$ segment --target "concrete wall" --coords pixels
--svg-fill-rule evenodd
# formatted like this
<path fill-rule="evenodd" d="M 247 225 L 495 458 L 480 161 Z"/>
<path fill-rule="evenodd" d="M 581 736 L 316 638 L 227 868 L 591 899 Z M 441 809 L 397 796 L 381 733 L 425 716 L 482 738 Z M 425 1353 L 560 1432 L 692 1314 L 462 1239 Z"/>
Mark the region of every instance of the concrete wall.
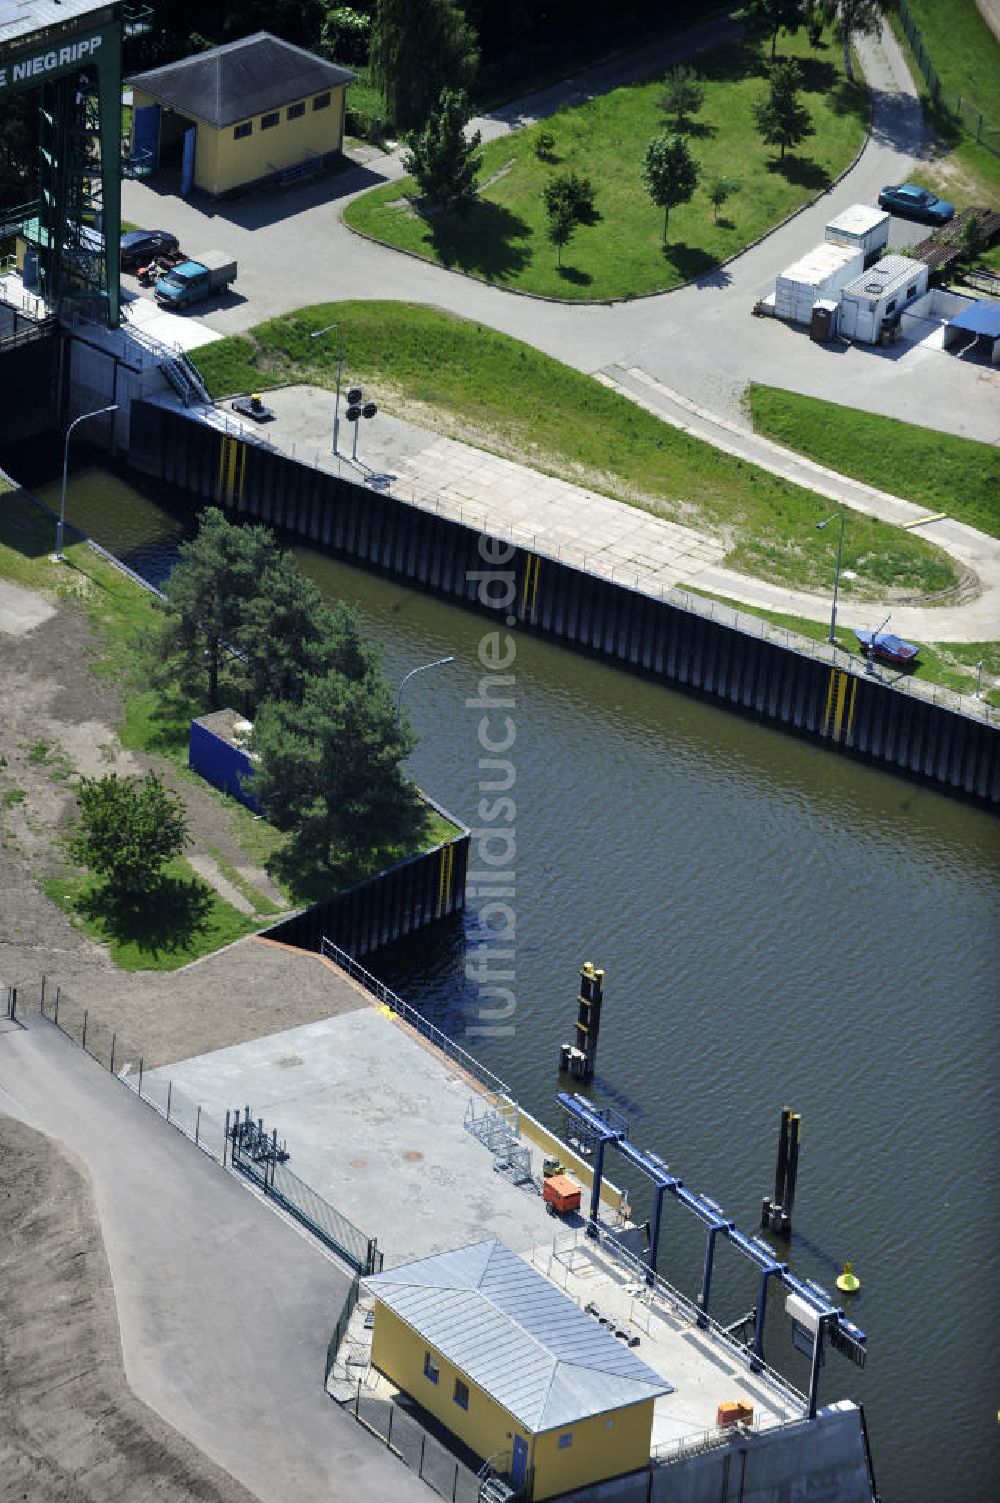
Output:
<path fill-rule="evenodd" d="M 11 442 L 51 430 L 60 409 L 60 393 L 61 341 L 58 334 L 53 333 L 7 349 L 0 344 L 0 416 L 5 442 Z M 11 317 L 10 337 L 16 337 Z"/>
<path fill-rule="evenodd" d="M 761 1432 L 735 1432 L 727 1445 L 654 1467 L 650 1503 L 768 1503 L 786 1503 L 807 1497 L 810 1503 L 871 1503 L 872 1493 L 858 1408 L 847 1400 L 819 1411 L 815 1419 Z"/>
<path fill-rule="evenodd" d="M 789 730 L 839 753 L 860 757 L 942 789 L 993 805 L 1000 804 L 1000 732 L 982 719 L 902 691 L 864 673 L 859 660 L 844 669 L 757 635 L 517 547 L 504 567 L 511 573 L 514 595 L 507 609 L 521 627 L 603 656 Z M 230 516 L 269 523 L 317 545 L 470 606 L 478 605 L 475 572 L 484 569 L 478 530 L 305 465 L 242 439 L 227 437 L 186 414 L 139 401 L 132 409 L 130 462 L 191 495 L 193 507 L 208 502 L 222 506 Z"/>

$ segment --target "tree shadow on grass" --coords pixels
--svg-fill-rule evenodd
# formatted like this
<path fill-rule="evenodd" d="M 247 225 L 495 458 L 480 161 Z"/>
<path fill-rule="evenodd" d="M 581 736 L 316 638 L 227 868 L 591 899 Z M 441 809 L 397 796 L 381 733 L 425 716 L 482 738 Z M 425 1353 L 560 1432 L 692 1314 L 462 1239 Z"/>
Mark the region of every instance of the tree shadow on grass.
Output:
<path fill-rule="evenodd" d="M 750 39 L 738 40 L 714 49 L 697 59 L 697 70 L 702 79 L 712 82 L 735 81 L 764 74 L 766 70 L 764 53 L 759 42 Z"/>
<path fill-rule="evenodd" d="M 825 102 L 830 110 L 837 116 L 853 116 L 863 123 L 867 122 L 869 111 L 869 94 L 856 83 L 851 83 L 843 78 L 837 85 L 825 91 Z"/>
<path fill-rule="evenodd" d="M 767 170 L 783 176 L 789 184 L 816 190 L 824 189 L 830 186 L 831 180 L 829 172 L 813 160 L 789 153 L 781 160 L 770 160 L 767 164 Z"/>
<path fill-rule="evenodd" d="M 718 267 L 718 258 L 699 247 L 689 246 L 682 242 L 669 242 L 661 248 L 664 260 L 672 264 L 685 281 L 704 276 Z"/>
<path fill-rule="evenodd" d="M 812 56 L 797 57 L 801 80 L 801 87 L 805 92 L 828 94 L 832 91 L 838 80 L 838 70 L 832 62 L 826 59 Z"/>
<path fill-rule="evenodd" d="M 576 267 L 564 264 L 556 269 L 561 279 L 574 285 L 582 286 L 591 284 L 593 280 L 592 276 Z"/>
<path fill-rule="evenodd" d="M 86 918 L 99 926 L 108 940 L 124 945 L 131 944 L 153 957 L 186 950 L 207 927 L 214 901 L 212 891 L 200 880 L 163 876 L 155 885 L 139 895 L 121 895 L 106 885 L 86 891 L 77 901 L 77 910 Z"/>
<path fill-rule="evenodd" d="M 418 210 L 426 226 L 433 247 L 442 264 L 491 279 L 508 279 L 521 272 L 531 258 L 528 245 L 512 243 L 519 240 L 526 241 L 531 231 L 527 222 L 507 209 L 488 200 L 478 199 L 466 214 L 427 208 Z"/>

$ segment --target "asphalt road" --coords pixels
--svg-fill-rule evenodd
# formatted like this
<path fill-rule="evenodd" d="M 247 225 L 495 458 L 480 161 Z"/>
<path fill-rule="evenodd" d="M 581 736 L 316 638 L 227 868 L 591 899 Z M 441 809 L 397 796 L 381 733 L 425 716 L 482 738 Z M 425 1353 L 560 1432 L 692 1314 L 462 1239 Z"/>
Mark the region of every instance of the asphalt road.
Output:
<path fill-rule="evenodd" d="M 342 1269 L 153 1113 L 43 1020 L 33 1017 L 30 1028 L 0 1035 L 0 1109 L 62 1141 L 85 1164 L 93 1183 L 114 1286 L 126 1374 L 134 1392 L 265 1503 L 427 1503 L 425 1486 L 323 1393 L 325 1349 L 350 1279 Z"/>

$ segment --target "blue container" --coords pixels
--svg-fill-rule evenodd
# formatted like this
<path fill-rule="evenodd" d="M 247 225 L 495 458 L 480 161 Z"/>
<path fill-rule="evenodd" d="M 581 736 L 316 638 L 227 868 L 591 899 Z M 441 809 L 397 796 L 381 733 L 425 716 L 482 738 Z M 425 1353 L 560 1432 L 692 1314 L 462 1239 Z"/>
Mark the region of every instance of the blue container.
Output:
<path fill-rule="evenodd" d="M 189 737 L 189 766 L 213 786 L 235 798 L 255 813 L 262 813 L 260 803 L 249 789 L 244 787 L 244 782 L 253 773 L 253 763 L 248 753 L 211 729 L 204 722 L 218 719 L 216 714 L 191 722 Z"/>

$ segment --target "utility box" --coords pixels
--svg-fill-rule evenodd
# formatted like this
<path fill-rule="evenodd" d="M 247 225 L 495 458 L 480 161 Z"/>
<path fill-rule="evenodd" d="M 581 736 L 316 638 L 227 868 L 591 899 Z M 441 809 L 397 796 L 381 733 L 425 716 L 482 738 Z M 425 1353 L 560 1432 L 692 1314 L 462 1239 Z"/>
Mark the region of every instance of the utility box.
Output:
<path fill-rule="evenodd" d="M 243 785 L 254 769 L 253 755 L 246 749 L 252 725 L 230 708 L 203 716 L 191 722 L 189 737 L 189 766 L 213 786 L 235 798 L 256 813 L 261 813 L 261 806 L 253 794 Z"/>
<path fill-rule="evenodd" d="M 777 279 L 775 289 L 775 316 L 788 321 L 811 325 L 813 307 L 818 300 L 836 298 L 842 288 L 860 274 L 864 265 L 864 251 L 857 247 L 823 242 L 784 271 Z"/>
<path fill-rule="evenodd" d="M 827 224 L 825 230 L 825 239 L 830 242 L 862 250 L 864 257 L 864 265 L 868 266 L 878 259 L 888 245 L 891 217 L 889 213 L 881 209 L 861 204 L 854 204 L 845 209 Z"/>
<path fill-rule="evenodd" d="M 579 1211 L 581 1202 L 581 1187 L 567 1175 L 554 1175 L 544 1180 L 542 1198 L 553 1214 L 564 1215 Z"/>

